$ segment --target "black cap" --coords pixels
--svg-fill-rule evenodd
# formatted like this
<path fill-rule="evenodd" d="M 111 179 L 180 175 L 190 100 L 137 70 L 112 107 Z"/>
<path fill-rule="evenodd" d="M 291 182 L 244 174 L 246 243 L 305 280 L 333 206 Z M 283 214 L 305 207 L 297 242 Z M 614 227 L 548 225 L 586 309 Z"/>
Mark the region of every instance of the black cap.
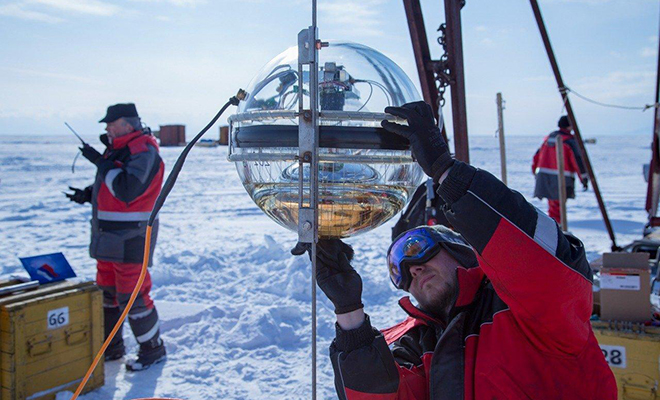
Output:
<path fill-rule="evenodd" d="M 108 107 L 107 112 L 105 117 L 98 122 L 101 123 L 110 123 L 117 120 L 121 118 L 130 118 L 139 117 L 135 104 L 131 103 L 120 103 Z"/>
<path fill-rule="evenodd" d="M 567 127 L 571 126 L 568 116 L 563 116 L 559 119 L 558 123 L 558 127 L 562 129 L 569 128 Z"/>

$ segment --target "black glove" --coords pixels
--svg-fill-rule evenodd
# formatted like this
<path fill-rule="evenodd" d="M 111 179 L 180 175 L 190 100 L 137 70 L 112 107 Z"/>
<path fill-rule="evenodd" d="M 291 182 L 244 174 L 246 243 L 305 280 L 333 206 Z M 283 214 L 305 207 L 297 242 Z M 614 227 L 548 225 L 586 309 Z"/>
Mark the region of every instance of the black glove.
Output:
<path fill-rule="evenodd" d="M 584 178 L 584 180 L 582 182 L 583 190 L 581 191 L 586 192 L 588 190 L 588 186 L 589 182 L 588 178 Z"/>
<path fill-rule="evenodd" d="M 352 247 L 337 239 L 320 239 L 317 245 L 317 256 L 316 273 L 317 283 L 320 288 L 334 305 L 336 314 L 342 314 L 363 308 L 361 299 L 362 287 L 362 279 L 350 264 L 354 254 Z M 298 243 L 290 252 L 294 255 L 302 255 L 305 251 L 309 252 L 311 257 L 311 244 Z"/>
<path fill-rule="evenodd" d="M 422 101 L 405 104 L 401 107 L 385 107 L 385 112 L 407 120 L 408 126 L 402 125 L 385 120 L 381 122 L 382 128 L 404 137 L 410 141 L 413 155 L 425 173 L 437 182 L 443 173 L 453 165 L 454 161 L 451 157 L 448 147 L 434 119 L 431 107 Z"/>
<path fill-rule="evenodd" d="M 74 193 L 65 193 L 66 197 L 75 202 L 79 204 L 83 204 L 87 202 L 91 203 L 92 193 L 92 188 L 88 187 L 82 190 L 77 188 L 69 187 L 70 190 L 74 191 Z"/>
<path fill-rule="evenodd" d="M 97 150 L 90 145 L 86 143 L 82 145 L 84 146 L 79 148 L 81 150 L 83 157 L 84 157 L 94 164 L 97 164 L 100 159 L 102 158 L 102 154 L 97 151 Z"/>

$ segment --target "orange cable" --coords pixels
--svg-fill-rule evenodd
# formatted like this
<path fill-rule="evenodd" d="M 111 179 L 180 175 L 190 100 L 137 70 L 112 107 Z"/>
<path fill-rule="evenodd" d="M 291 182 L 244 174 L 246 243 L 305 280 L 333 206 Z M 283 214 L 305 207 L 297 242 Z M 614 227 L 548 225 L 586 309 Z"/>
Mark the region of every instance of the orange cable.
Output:
<path fill-rule="evenodd" d="M 152 233 L 152 226 L 148 225 L 146 229 L 146 233 L 143 263 L 139 278 L 135 288 L 132 293 L 127 305 L 121 315 L 117 323 L 102 346 L 92 363 L 85 376 L 79 385 L 71 400 L 76 400 L 82 391 L 99 362 L 105 351 L 121 326 L 126 318 L 136 299 L 145 279 L 150 255 L 150 245 Z"/>

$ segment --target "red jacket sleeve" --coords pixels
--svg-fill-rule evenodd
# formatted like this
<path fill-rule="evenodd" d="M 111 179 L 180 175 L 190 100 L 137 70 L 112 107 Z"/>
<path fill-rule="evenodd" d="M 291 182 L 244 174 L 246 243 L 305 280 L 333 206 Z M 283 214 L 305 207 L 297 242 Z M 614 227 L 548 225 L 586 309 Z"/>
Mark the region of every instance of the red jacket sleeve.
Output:
<path fill-rule="evenodd" d="M 588 175 L 584 161 L 582 157 L 582 154 L 580 149 L 575 138 L 571 138 L 563 142 L 570 147 L 574 162 L 576 167 L 575 170 L 580 177 L 580 181 L 584 182 L 585 179 L 588 178 Z"/>
<path fill-rule="evenodd" d="M 372 328 L 367 318 L 361 327 L 354 330 L 346 331 L 337 326 L 337 335 L 330 348 L 330 355 L 335 375 L 335 387 L 340 400 L 410 400 L 427 398 L 428 385 L 422 355 L 412 346 L 406 346 L 405 342 L 396 343 L 391 350 L 382 334 L 376 330 Z M 408 343 L 415 343 L 414 339 Z"/>
<path fill-rule="evenodd" d="M 490 174 L 463 163 L 457 161 L 438 191 L 448 205 L 447 218 L 472 246 L 476 252 L 483 270 L 491 281 L 499 296 L 507 303 L 526 335 L 539 349 L 549 352 L 564 354 L 576 354 L 581 351 L 589 336 L 589 321 L 592 305 L 592 274 L 585 255 L 584 247 L 578 239 L 562 233 L 554 221 L 526 201 L 521 194 L 510 189 Z"/>
<path fill-rule="evenodd" d="M 538 167 L 540 154 L 541 148 L 539 148 L 533 157 L 532 166 L 532 172 L 534 175 L 537 167 Z"/>

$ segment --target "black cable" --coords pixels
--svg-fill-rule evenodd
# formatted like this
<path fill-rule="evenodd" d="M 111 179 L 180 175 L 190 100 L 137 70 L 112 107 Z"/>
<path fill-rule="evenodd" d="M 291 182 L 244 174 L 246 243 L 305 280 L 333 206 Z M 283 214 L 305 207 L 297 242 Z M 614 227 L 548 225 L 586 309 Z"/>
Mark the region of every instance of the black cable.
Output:
<path fill-rule="evenodd" d="M 71 169 L 73 174 L 74 172 L 75 174 L 75 164 L 78 158 L 81 153 L 79 151 L 74 158 L 72 164 Z"/>
<path fill-rule="evenodd" d="M 210 129 L 230 105 L 238 105 L 241 99 L 244 99 L 246 92 L 240 89 L 237 95 L 230 98 L 228 101 L 213 118 L 186 146 L 175 163 L 155 203 L 148 220 L 148 226 L 153 226 L 155 220 L 158 213 L 162 207 L 167 197 L 172 190 L 188 154 L 197 141 Z"/>

